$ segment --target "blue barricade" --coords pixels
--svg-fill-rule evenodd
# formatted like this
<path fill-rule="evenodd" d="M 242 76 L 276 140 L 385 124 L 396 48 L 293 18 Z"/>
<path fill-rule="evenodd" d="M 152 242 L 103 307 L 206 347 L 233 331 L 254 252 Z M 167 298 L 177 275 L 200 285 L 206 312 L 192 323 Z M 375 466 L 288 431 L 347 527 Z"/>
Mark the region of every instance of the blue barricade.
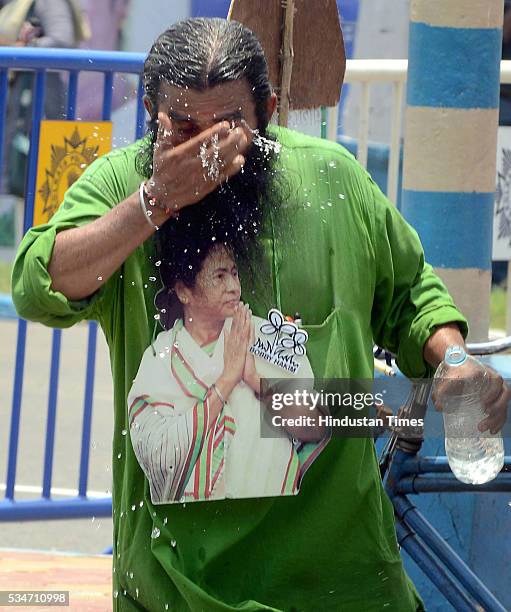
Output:
<path fill-rule="evenodd" d="M 42 492 L 40 498 L 28 500 L 15 499 L 15 490 L 25 358 L 27 335 L 27 322 L 20 318 L 18 325 L 9 442 L 5 498 L 0 501 L 0 521 L 39 520 L 111 515 L 111 498 L 91 498 L 87 496 L 91 434 L 97 331 L 96 322 L 89 322 L 89 328 L 82 421 L 80 464 L 78 478 L 78 494 L 75 498 L 53 499 L 51 495 L 61 343 L 61 330 L 54 330 L 52 339 L 49 394 L 47 405 L 47 415 Z M 133 135 L 138 139 L 144 132 L 144 109 L 142 101 L 143 86 L 141 76 L 144 54 L 54 49 L 34 49 L 6 47 L 0 49 L 0 142 L 3 144 L 8 92 L 8 70 L 34 71 L 35 75 L 33 90 L 31 143 L 29 153 L 25 197 L 24 232 L 29 229 L 33 221 L 40 122 L 43 116 L 46 75 L 48 71 L 55 70 L 69 73 L 66 119 L 76 119 L 77 93 L 79 75 L 83 70 L 104 73 L 103 102 L 101 120 L 110 120 L 112 111 L 112 87 L 115 74 L 138 74 L 138 98 L 136 122 Z M 12 315 L 12 309 L 7 299 L 1 307 Z M 3 147 L 0 147 L 0 167 L 3 163 Z"/>

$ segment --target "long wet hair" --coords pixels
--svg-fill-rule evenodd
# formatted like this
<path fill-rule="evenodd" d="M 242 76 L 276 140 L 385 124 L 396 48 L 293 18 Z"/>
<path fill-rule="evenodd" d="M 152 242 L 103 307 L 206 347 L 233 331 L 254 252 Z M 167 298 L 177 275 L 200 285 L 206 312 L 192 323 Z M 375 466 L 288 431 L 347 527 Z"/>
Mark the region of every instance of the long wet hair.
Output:
<path fill-rule="evenodd" d="M 152 114 L 148 123 L 148 132 L 146 142 L 137 160 L 137 172 L 148 178 L 152 172 L 152 156 L 157 133 L 157 117 L 160 87 L 162 82 L 181 88 L 189 88 L 201 91 L 220 84 L 246 78 L 252 92 L 259 132 L 263 136 L 270 118 L 267 115 L 266 103 L 272 92 L 268 74 L 268 67 L 261 44 L 251 30 L 237 22 L 216 18 L 193 18 L 176 23 L 159 36 L 151 48 L 144 64 L 143 80 L 145 92 L 152 109 Z"/>

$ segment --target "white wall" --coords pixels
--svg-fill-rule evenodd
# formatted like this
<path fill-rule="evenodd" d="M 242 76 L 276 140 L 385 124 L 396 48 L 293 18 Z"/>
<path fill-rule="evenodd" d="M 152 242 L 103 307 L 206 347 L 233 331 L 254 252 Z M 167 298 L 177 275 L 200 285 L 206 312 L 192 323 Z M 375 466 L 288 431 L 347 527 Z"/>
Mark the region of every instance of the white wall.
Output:
<path fill-rule="evenodd" d="M 410 0 L 360 0 L 359 13 L 355 43 L 354 59 L 406 59 L 408 55 L 408 39 L 410 4 Z M 371 88 L 369 139 L 376 142 L 390 142 L 390 134 L 392 95 L 392 87 L 387 85 L 376 85 Z M 346 104 L 343 120 L 344 133 L 357 138 L 359 111 L 358 110 L 360 98 L 359 87 L 352 86 Z"/>

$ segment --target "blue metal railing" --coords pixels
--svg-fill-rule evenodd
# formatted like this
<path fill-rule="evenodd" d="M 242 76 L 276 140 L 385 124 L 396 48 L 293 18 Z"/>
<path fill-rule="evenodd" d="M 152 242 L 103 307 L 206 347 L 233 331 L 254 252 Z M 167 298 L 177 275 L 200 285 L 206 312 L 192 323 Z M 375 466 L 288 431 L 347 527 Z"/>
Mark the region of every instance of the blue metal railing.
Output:
<path fill-rule="evenodd" d="M 48 399 L 42 492 L 40 499 L 15 500 L 15 491 L 27 334 L 27 321 L 19 319 L 17 337 L 9 442 L 5 499 L 0 501 L 0 520 L 9 521 L 107 516 L 111 516 L 111 498 L 87 498 L 92 418 L 97 332 L 97 324 L 89 321 L 87 357 L 78 484 L 78 497 L 54 500 L 51 495 L 61 344 L 62 331 L 53 329 L 50 369 L 50 379 Z M 0 49 L 0 143 L 4 143 L 8 87 L 8 70 L 32 71 L 36 74 L 33 89 L 32 124 L 25 197 L 24 232 L 28 231 L 33 222 L 40 123 L 44 116 L 44 106 L 46 75 L 48 71 L 63 71 L 69 73 L 66 114 L 68 120 L 76 119 L 77 97 L 79 76 L 82 71 L 102 72 L 104 76 L 102 112 L 101 120 L 111 120 L 114 76 L 119 73 L 138 75 L 136 124 L 135 137 L 140 138 L 144 129 L 143 85 L 141 75 L 145 58 L 144 54 L 54 49 L 34 49 L 6 47 Z M 0 168 L 3 163 L 3 146 L 0 146 Z"/>

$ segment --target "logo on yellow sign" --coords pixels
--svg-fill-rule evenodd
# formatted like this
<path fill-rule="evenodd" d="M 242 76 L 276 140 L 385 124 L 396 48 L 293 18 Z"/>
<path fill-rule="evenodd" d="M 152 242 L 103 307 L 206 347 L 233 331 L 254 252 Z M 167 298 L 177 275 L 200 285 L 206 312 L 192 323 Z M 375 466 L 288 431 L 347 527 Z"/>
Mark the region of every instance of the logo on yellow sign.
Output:
<path fill-rule="evenodd" d="M 55 213 L 62 202 L 66 191 L 80 176 L 91 162 L 111 149 L 111 140 L 112 126 L 111 122 L 53 121 L 41 121 L 38 157 L 38 164 L 33 226 L 48 222 Z"/>

